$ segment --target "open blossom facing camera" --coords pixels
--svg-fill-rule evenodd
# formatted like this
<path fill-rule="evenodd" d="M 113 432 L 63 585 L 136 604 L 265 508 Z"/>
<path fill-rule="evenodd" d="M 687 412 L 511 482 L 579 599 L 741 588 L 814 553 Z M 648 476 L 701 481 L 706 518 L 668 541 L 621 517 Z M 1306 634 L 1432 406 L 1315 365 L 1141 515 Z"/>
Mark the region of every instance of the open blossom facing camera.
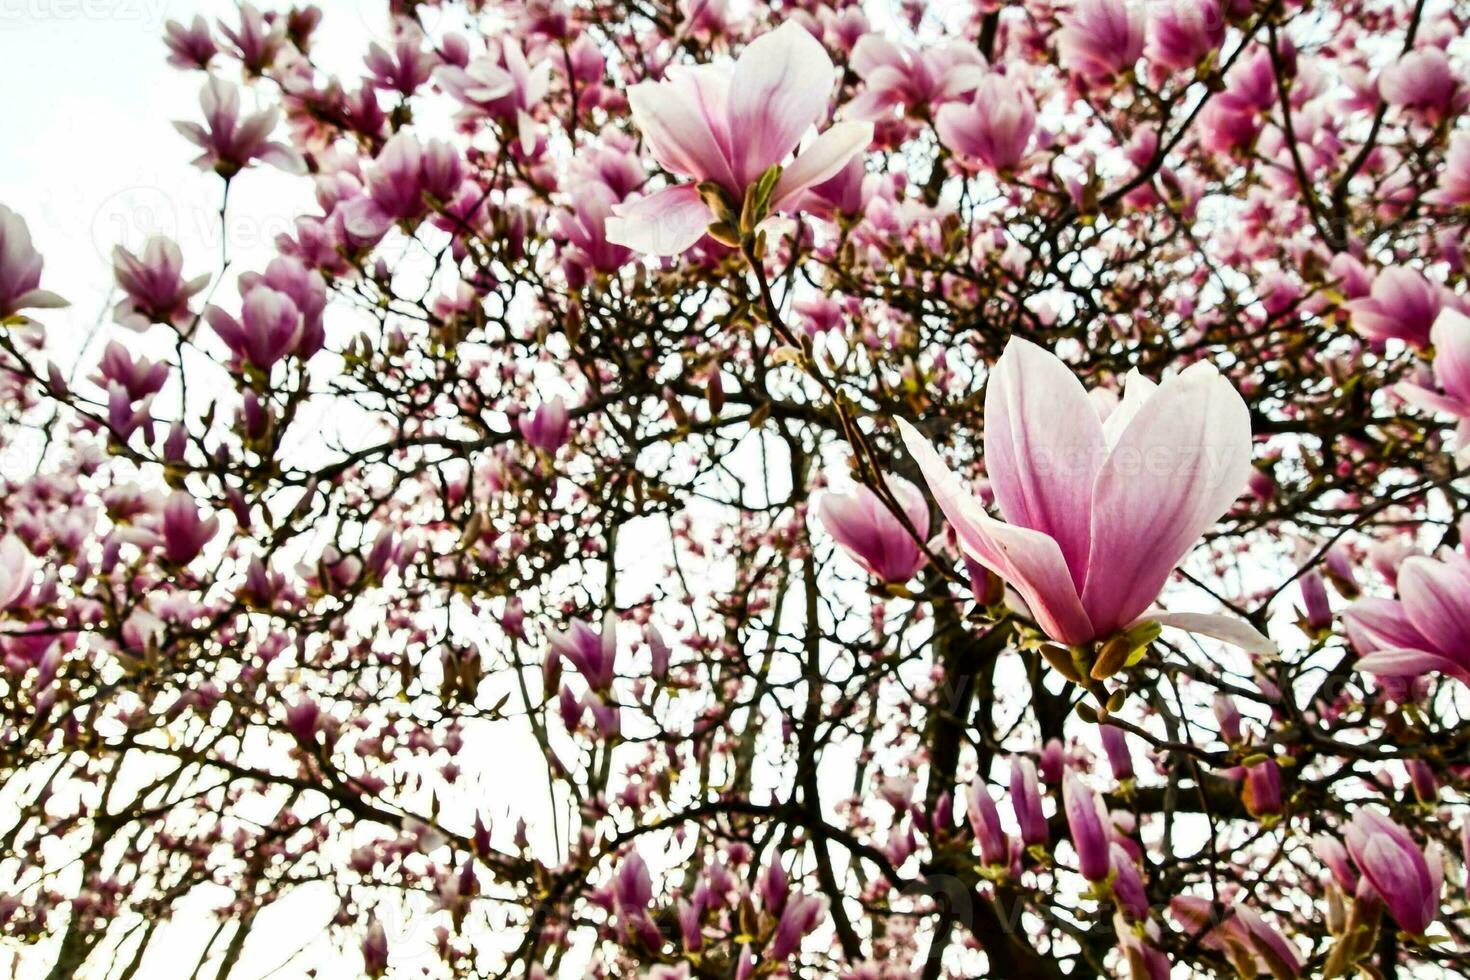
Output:
<path fill-rule="evenodd" d="M 913 529 L 913 534 L 891 513 L 879 497 L 868 487 L 859 485 L 848 494 L 825 493 L 818 504 L 817 515 L 821 523 L 849 556 L 884 584 L 900 584 L 908 581 L 927 560 L 914 534 L 921 540 L 927 537 L 929 526 L 928 504 L 916 487 L 901 478 L 889 477 L 888 487 L 905 512 Z"/>
<path fill-rule="evenodd" d="M 1048 637 L 1074 647 L 1128 628 L 1142 618 L 1214 635 L 1258 650 L 1270 643 L 1243 623 L 1221 617 L 1148 612 L 1177 564 L 1242 492 L 1252 469 L 1249 412 L 1236 390 L 1211 366 L 1200 362 L 1157 384 L 1132 371 L 1117 407 L 1091 397 L 1063 361 L 1030 342 L 1014 337 L 993 369 L 985 400 L 985 465 L 1004 522 L 993 519 L 912 425 L 898 419 L 903 438 L 968 555 L 1016 588 Z"/>
<path fill-rule="evenodd" d="M 865 89 L 847 105 L 846 113 L 849 118 L 876 120 L 889 116 L 895 108 L 901 108 L 905 114 L 924 113 L 933 114 L 936 109 L 973 91 L 985 73 L 985 59 L 973 46 L 957 44 L 912 48 L 900 47 L 877 33 L 868 33 L 858 40 L 850 55 L 850 67 L 865 83 Z"/>
<path fill-rule="evenodd" d="M 975 158 L 994 171 L 1011 171 L 1023 160 L 1035 126 L 1035 108 L 1030 96 L 1017 80 L 992 74 L 984 77 L 975 88 L 973 103 L 950 103 L 941 107 L 936 117 L 936 128 L 943 143 L 961 155 Z"/>
<path fill-rule="evenodd" d="M 119 246 L 114 249 L 114 277 L 126 296 L 114 309 L 114 318 L 120 324 L 136 330 L 143 330 L 153 323 L 163 323 L 181 327 L 186 325 L 194 315 L 189 306 L 190 299 L 207 285 L 211 276 L 205 274 L 186 281 L 182 275 L 182 253 L 174 242 L 161 236 L 152 236 L 146 242 L 141 254 L 136 256 Z"/>
<path fill-rule="evenodd" d="M 825 118 L 836 70 L 822 45 L 797 23 L 793 20 L 747 45 L 732 68 L 714 65 L 669 67 L 663 82 L 644 82 L 629 88 L 627 101 L 650 154 L 669 172 L 696 182 L 664 188 L 634 202 L 618 205 L 606 223 L 607 240 L 652 255 L 675 255 L 693 246 L 713 224 L 738 221 L 748 195 L 770 168 L 783 164 L 806 132 Z M 765 212 L 778 212 L 796 201 L 803 191 L 832 177 L 872 141 L 872 123 L 851 121 L 832 124 L 782 169 L 765 203 Z"/>

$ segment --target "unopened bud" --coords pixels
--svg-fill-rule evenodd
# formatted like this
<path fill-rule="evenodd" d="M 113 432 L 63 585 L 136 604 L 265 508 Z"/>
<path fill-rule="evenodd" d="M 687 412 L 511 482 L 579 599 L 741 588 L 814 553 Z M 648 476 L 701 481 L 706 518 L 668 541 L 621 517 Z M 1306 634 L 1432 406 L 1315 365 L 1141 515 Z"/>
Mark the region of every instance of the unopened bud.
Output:
<path fill-rule="evenodd" d="M 1049 664 L 1066 678 L 1074 683 L 1082 683 L 1083 678 L 1074 665 L 1072 655 L 1070 651 L 1053 644 L 1043 644 L 1040 651 Z"/>
<path fill-rule="evenodd" d="M 733 225 L 726 222 L 716 222 L 708 226 L 707 232 L 711 238 L 731 248 L 738 248 L 740 244 L 740 236 L 738 231 Z"/>
<path fill-rule="evenodd" d="M 1124 634 L 1113 637 L 1104 643 L 1090 671 L 1090 676 L 1096 680 L 1104 680 L 1116 673 L 1124 667 L 1131 652 L 1128 639 Z"/>

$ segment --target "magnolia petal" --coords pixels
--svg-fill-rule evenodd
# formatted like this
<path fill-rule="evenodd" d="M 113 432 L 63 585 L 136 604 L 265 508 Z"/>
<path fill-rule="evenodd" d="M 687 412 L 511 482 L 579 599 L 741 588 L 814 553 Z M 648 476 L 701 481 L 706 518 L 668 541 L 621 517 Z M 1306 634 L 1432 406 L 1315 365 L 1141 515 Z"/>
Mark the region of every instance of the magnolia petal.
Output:
<path fill-rule="evenodd" d="M 1434 391 L 1411 382 L 1401 382 L 1391 389 L 1406 402 L 1430 413 L 1443 413 L 1459 418 L 1470 417 L 1470 404 L 1454 397 Z"/>
<path fill-rule="evenodd" d="M 1266 655 L 1275 655 L 1278 650 L 1277 645 L 1268 637 L 1243 620 L 1233 616 L 1201 613 L 1172 613 L 1161 611 L 1151 611 L 1129 626 L 1146 621 L 1156 622 L 1163 626 L 1182 630 L 1194 634 L 1208 636 L 1249 652 Z"/>
<path fill-rule="evenodd" d="M 990 376 L 985 395 L 985 463 L 999 510 L 1008 523 L 1043 533 L 1058 542 L 1077 590 L 1083 588 L 1090 546 L 1090 510 L 1096 476 L 1105 455 L 1102 426 L 1082 384 L 1060 358 L 1032 343 L 1013 336 Z"/>
<path fill-rule="evenodd" d="M 902 418 L 897 421 L 905 445 L 918 464 L 940 508 L 954 528 L 965 553 L 1001 577 L 1019 592 L 1044 632 L 1053 639 L 1070 645 L 1087 642 L 1096 635 L 1085 613 L 1058 544 L 1040 532 L 1005 524 L 990 517 L 960 480 L 948 469 L 930 443 Z"/>
<path fill-rule="evenodd" d="M 877 70 L 885 67 L 902 71 L 906 66 L 906 61 L 900 48 L 877 33 L 868 33 L 861 36 L 853 47 L 848 59 L 848 65 L 858 76 L 871 82 L 870 75 Z"/>
<path fill-rule="evenodd" d="M 291 148 L 279 143 L 271 143 L 266 146 L 259 156 L 262 161 L 279 169 L 288 174 L 297 175 L 305 174 L 307 169 L 305 160 L 301 154 Z"/>
<path fill-rule="evenodd" d="M 708 94 L 708 72 L 696 73 L 692 69 L 677 73 L 671 68 L 669 81 L 640 83 L 629 88 L 627 94 L 630 112 L 651 153 L 660 165 L 671 171 L 698 181 L 713 180 L 733 191 L 738 185 L 712 119 L 702 101 Z"/>
<path fill-rule="evenodd" d="M 836 70 L 823 45 L 795 20 L 787 20 L 782 26 L 759 37 L 744 48 L 736 62 L 729 89 L 728 116 L 731 134 L 738 134 L 738 144 L 732 147 L 737 179 L 742 186 L 756 180 L 768 167 L 781 162 L 794 150 L 803 133 L 825 116 Z"/>
<path fill-rule="evenodd" d="M 1398 571 L 1397 584 L 1406 616 L 1415 629 L 1427 639 L 1434 649 L 1450 656 L 1470 658 L 1470 559 L 1454 555 L 1444 562 L 1423 556 L 1416 556 L 1405 560 Z"/>
<path fill-rule="evenodd" d="M 847 121 L 834 124 L 809 144 L 782 173 L 772 194 L 773 208 L 778 209 L 787 206 L 802 192 L 833 177 L 844 168 L 854 156 L 864 151 L 871 142 L 875 130 L 872 122 Z"/>
<path fill-rule="evenodd" d="M 704 234 L 714 217 L 693 185 L 680 185 L 660 190 L 635 201 L 622 203 L 614 208 L 614 216 L 606 219 L 605 234 L 609 242 L 649 254 L 661 256 L 677 255 L 692 247 Z"/>
<path fill-rule="evenodd" d="M 1123 388 L 1123 396 L 1116 407 L 1108 416 L 1103 426 L 1105 441 L 1110 448 L 1117 443 L 1119 437 L 1137 414 L 1139 410 L 1158 389 L 1157 383 L 1144 376 L 1135 367 L 1125 377 Z"/>
<path fill-rule="evenodd" d="M 19 309 L 37 309 L 62 308 L 70 305 L 69 301 L 57 294 L 48 290 L 40 289 L 32 289 L 15 298 L 13 304 Z"/>
<path fill-rule="evenodd" d="M 1439 672 L 1466 679 L 1466 674 L 1463 668 L 1439 654 L 1427 651 L 1407 648 L 1386 648 L 1358 658 L 1354 666 L 1361 672 L 1393 677 L 1415 677 L 1434 672 Z"/>
<path fill-rule="evenodd" d="M 1343 615 L 1344 626 L 1350 641 L 1363 655 L 1384 648 L 1421 648 L 1429 644 L 1409 620 L 1402 604 L 1389 598 L 1369 597 L 1358 600 Z"/>
<path fill-rule="evenodd" d="M 1462 405 L 1470 403 L 1470 317 L 1455 309 L 1446 307 L 1440 314 L 1431 329 L 1431 340 L 1435 348 L 1433 370 L 1437 383 L 1447 394 Z"/>
<path fill-rule="evenodd" d="M 1082 602 L 1095 626 L 1104 634 L 1137 617 L 1160 594 L 1174 568 L 1210 526 L 1229 508 L 1249 480 L 1252 450 L 1249 410 L 1231 383 L 1203 361 L 1166 380 L 1138 407 L 1099 470 L 1091 508 L 1091 548 Z"/>
<path fill-rule="evenodd" d="M 517 124 L 520 147 L 524 155 L 529 156 L 534 153 L 538 142 L 537 137 L 534 118 L 524 109 L 517 109 Z"/>

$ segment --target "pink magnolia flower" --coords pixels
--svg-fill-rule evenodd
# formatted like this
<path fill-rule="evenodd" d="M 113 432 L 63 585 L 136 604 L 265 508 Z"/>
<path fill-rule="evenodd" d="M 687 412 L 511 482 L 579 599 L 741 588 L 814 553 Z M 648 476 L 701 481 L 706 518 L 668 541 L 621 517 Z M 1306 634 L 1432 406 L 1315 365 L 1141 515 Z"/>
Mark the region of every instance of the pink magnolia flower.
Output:
<path fill-rule="evenodd" d="M 126 347 L 114 341 L 109 342 L 98 364 L 98 370 L 93 380 L 99 387 L 108 388 L 115 385 L 121 388 L 133 402 L 157 393 L 162 389 L 168 379 L 170 368 L 166 361 L 155 362 L 146 357 L 140 357 L 135 360 Z"/>
<path fill-rule="evenodd" d="M 1019 82 L 1009 77 L 989 74 L 976 85 L 973 101 L 969 103 L 953 103 L 942 106 L 936 115 L 936 128 L 941 140 L 946 146 L 962 155 L 977 159 L 993 171 L 1013 171 L 1024 157 L 1035 126 L 1035 108 L 1032 99 Z"/>
<path fill-rule="evenodd" d="M 464 179 L 464 164 L 458 150 L 446 141 L 434 139 L 423 145 L 408 131 L 399 131 L 382 147 L 365 179 L 365 194 L 343 204 L 341 209 L 349 231 L 355 236 L 370 242 L 381 238 L 395 221 L 415 221 L 428 213 L 431 204 L 443 208 L 453 201 Z"/>
<path fill-rule="evenodd" d="M 1246 767 L 1243 799 L 1249 813 L 1256 817 L 1276 815 L 1282 813 L 1282 793 L 1280 768 L 1273 760 L 1268 760 Z"/>
<path fill-rule="evenodd" d="M 287 19 L 273 14 L 263 14 L 247 1 L 240 6 L 240 23 L 238 28 L 232 28 L 224 23 L 220 22 L 220 32 L 228 40 L 247 71 L 253 75 L 259 75 L 272 66 L 287 41 Z"/>
<path fill-rule="evenodd" d="M 983 779 L 977 777 L 971 787 L 967 802 L 966 816 L 979 847 L 982 864 L 1005 867 L 1009 862 L 1010 842 L 1002 826 L 997 807 Z"/>
<path fill-rule="evenodd" d="M 374 919 L 369 926 L 361 942 L 361 953 L 364 971 L 369 977 L 376 978 L 385 975 L 389 965 L 389 943 L 382 923 Z"/>
<path fill-rule="evenodd" d="M 849 556 L 871 574 L 885 584 L 901 584 L 911 579 L 927 560 L 918 543 L 871 489 L 860 485 L 848 494 L 825 493 L 818 504 L 817 515 L 820 522 Z M 888 486 L 920 536 L 927 537 L 929 529 L 928 506 L 922 495 L 913 485 L 898 477 L 889 477 Z"/>
<path fill-rule="evenodd" d="M 1444 289 L 1414 269 L 1405 267 L 1391 267 L 1379 273 L 1374 280 L 1369 296 L 1347 303 L 1355 330 L 1370 340 L 1381 342 L 1391 339 L 1399 339 L 1421 349 L 1429 343 L 1431 329 L 1444 305 Z"/>
<path fill-rule="evenodd" d="M 905 114 L 921 111 L 931 113 L 937 108 L 972 91 L 985 74 L 986 61 L 974 46 L 955 43 L 917 48 L 901 48 L 876 33 L 868 33 L 858 40 L 850 55 L 848 67 L 866 82 L 863 90 L 847 104 L 845 111 L 850 119 L 877 120 L 890 114 L 895 107 L 902 107 Z"/>
<path fill-rule="evenodd" d="M 630 249 L 607 240 L 606 226 L 620 200 L 612 188 L 598 181 L 587 181 L 575 185 L 571 191 L 570 209 L 557 211 L 553 218 L 553 233 L 565 243 L 560 253 L 563 265 L 574 285 L 585 283 L 588 271 L 612 274 L 629 261 L 632 255 Z"/>
<path fill-rule="evenodd" d="M 1361 807 L 1343 833 L 1347 849 L 1357 867 L 1402 930 L 1415 935 L 1423 935 L 1438 916 L 1443 882 L 1443 867 L 1437 847 L 1432 847 L 1428 854 L 1421 850 L 1407 831 L 1374 809 Z"/>
<path fill-rule="evenodd" d="M 523 413 L 518 420 L 518 425 L 523 437 L 534 447 L 553 455 L 569 438 L 569 412 L 565 401 L 561 396 L 557 396 L 530 413 Z"/>
<path fill-rule="evenodd" d="M 309 269 L 297 258 L 282 254 L 271 260 L 263 274 L 251 272 L 242 273 L 239 278 L 239 290 L 246 296 L 257 288 L 266 287 L 285 295 L 302 315 L 302 330 L 294 349 L 295 353 L 304 359 L 311 357 L 323 347 L 325 340 L 323 319 L 326 302 L 326 283 L 321 273 L 314 269 Z"/>
<path fill-rule="evenodd" d="M 1300 976 L 1302 968 L 1295 950 L 1280 932 L 1252 909 L 1238 901 L 1229 903 L 1217 913 L 1210 900 L 1198 896 L 1178 895 L 1170 901 L 1169 912 L 1191 934 L 1205 929 L 1202 945 L 1226 954 L 1241 975 L 1254 975 L 1260 972 L 1279 978 Z"/>
<path fill-rule="evenodd" d="M 1248 147 L 1257 139 L 1263 125 L 1258 115 L 1253 112 L 1226 102 L 1222 97 L 1209 101 L 1200 117 L 1202 144 L 1212 152 L 1224 155 L 1243 150 Z"/>
<path fill-rule="evenodd" d="M 615 675 L 615 664 L 617 652 L 616 619 L 611 613 L 604 618 L 600 633 L 581 619 L 573 620 L 566 631 L 554 631 L 551 636 L 548 657 L 565 658 L 575 667 L 594 691 L 605 692 L 611 688 Z"/>
<path fill-rule="evenodd" d="M 1102 82 L 1131 69 L 1139 59 L 1145 46 L 1146 12 L 1141 3 L 1131 3 L 1126 0 L 1079 0 L 1062 19 L 1062 27 L 1058 36 L 1059 59 L 1062 66 L 1090 81 Z"/>
<path fill-rule="evenodd" d="M 1149 24 L 1148 58 L 1152 62 L 1174 70 L 1190 69 L 1219 48 L 1225 36 L 1226 20 L 1219 0 L 1180 0 L 1174 3 L 1162 4 Z"/>
<path fill-rule="evenodd" d="M 169 50 L 168 63 L 178 68 L 207 70 L 212 60 L 218 52 L 218 48 L 211 35 L 208 24 L 201 15 L 196 15 L 188 28 L 176 21 L 170 20 L 165 23 L 165 43 Z"/>
<path fill-rule="evenodd" d="M 862 155 L 854 155 L 847 164 L 826 180 L 811 186 L 794 207 L 799 210 L 829 220 L 836 220 L 841 216 L 854 216 L 862 213 L 872 192 Z"/>
<path fill-rule="evenodd" d="M 1122 400 L 1114 407 L 1089 395 L 1062 360 L 1028 341 L 1013 337 L 991 374 L 986 393 L 985 458 L 990 484 L 1005 523 L 992 518 L 911 424 L 898 420 L 905 442 L 967 555 L 1017 588 L 1044 633 L 1064 645 L 1083 645 L 1147 620 L 1213 636 L 1252 650 L 1273 650 L 1270 641 L 1245 624 L 1225 617 L 1148 611 L 1183 556 L 1238 497 L 1252 472 L 1249 410 L 1234 388 L 1210 364 L 1197 363 L 1158 385 L 1131 371 Z"/>
<path fill-rule="evenodd" d="M 1298 582 L 1304 615 L 1304 624 L 1310 631 L 1322 631 L 1331 625 L 1333 618 L 1330 602 L 1326 587 L 1326 580 L 1320 569 L 1313 568 L 1301 575 Z"/>
<path fill-rule="evenodd" d="M 179 565 L 186 565 L 199 555 L 219 529 L 219 517 L 202 517 L 193 496 L 185 491 L 176 491 L 165 503 L 162 516 L 162 531 L 164 552 L 170 561 Z"/>
<path fill-rule="evenodd" d="M 532 68 L 519 42 L 507 37 L 502 41 L 492 41 L 486 53 L 470 61 L 463 67 L 453 64 L 444 65 L 435 72 L 436 81 L 467 106 L 469 114 L 493 118 L 516 135 L 519 148 L 526 156 L 535 151 L 538 141 L 533 112 L 546 97 L 550 85 L 553 63 L 545 59 Z"/>
<path fill-rule="evenodd" d="M 1128 921 L 1137 922 L 1147 920 L 1150 903 L 1142 875 L 1132 855 L 1119 843 L 1113 842 L 1109 849 L 1111 864 L 1115 876 L 1111 884 L 1113 896 Z"/>
<path fill-rule="evenodd" d="M 1105 881 L 1112 869 L 1109 826 L 1110 820 L 1103 804 L 1070 768 L 1064 775 L 1062 791 L 1063 806 L 1073 847 L 1078 856 L 1080 873 L 1089 881 L 1094 883 Z"/>
<path fill-rule="evenodd" d="M 611 886 L 613 904 L 619 918 L 619 927 L 627 937 L 637 937 L 651 949 L 659 949 L 662 945 L 662 938 L 649 913 L 653 903 L 652 880 L 645 863 L 636 851 L 631 851 L 620 863 Z"/>
<path fill-rule="evenodd" d="M 803 325 L 807 334 L 813 337 L 823 333 L 842 329 L 848 320 L 844 307 L 829 295 L 822 294 L 795 301 L 792 306 L 793 312 L 800 316 Z"/>
<path fill-rule="evenodd" d="M 1397 572 L 1398 600 L 1367 598 L 1358 600 L 1344 614 L 1348 636 L 1361 655 L 1357 662 L 1358 670 L 1390 677 L 1412 677 L 1431 672 L 1443 672 L 1470 685 L 1470 557 L 1455 551 L 1442 561 L 1424 556 L 1408 557 Z"/>
<path fill-rule="evenodd" d="M 298 741 L 305 744 L 313 744 L 320 728 L 321 716 L 320 705 L 308 696 L 287 706 L 285 712 L 285 723 L 287 728 Z"/>
<path fill-rule="evenodd" d="M 0 609 L 8 608 L 18 601 L 31 584 L 34 562 L 31 554 L 19 538 L 12 534 L 6 534 L 0 541 Z"/>
<path fill-rule="evenodd" d="M 1460 130 L 1450 135 L 1450 145 L 1436 189 L 1424 197 L 1430 203 L 1451 207 L 1462 207 L 1470 204 L 1470 131 Z"/>
<path fill-rule="evenodd" d="M 1131 753 L 1127 741 L 1127 734 L 1124 730 L 1113 725 L 1103 724 L 1098 727 L 1100 738 L 1114 778 L 1119 783 L 1136 778 Z"/>
<path fill-rule="evenodd" d="M 712 65 L 669 67 L 665 81 L 640 83 L 628 89 L 629 108 L 651 154 L 664 168 L 695 183 L 678 184 L 618 206 L 606 224 L 608 241 L 654 255 L 676 255 L 695 245 L 711 224 L 725 216 L 717 216 L 696 185 L 714 184 L 732 215 L 740 212 L 748 192 L 772 166 L 782 164 L 804 134 L 825 116 L 834 76 L 833 64 L 821 44 L 796 22 L 789 21 L 747 45 L 732 68 Z M 780 211 L 795 203 L 803 191 L 832 177 L 872 141 L 872 123 L 851 121 L 834 124 L 822 133 L 782 171 L 770 196 L 769 211 Z"/>
<path fill-rule="evenodd" d="M 303 320 L 300 312 L 288 295 L 265 286 L 257 286 L 245 295 L 239 321 L 212 304 L 205 309 L 205 316 L 211 326 L 237 358 L 263 371 L 267 371 L 296 348 L 302 334 Z"/>
<path fill-rule="evenodd" d="M 1404 110 L 1432 125 L 1438 123 L 1465 106 L 1467 92 L 1444 53 L 1439 47 L 1426 46 L 1403 55 L 1395 64 L 1384 69 L 1378 81 L 1379 92 L 1385 101 Z"/>
<path fill-rule="evenodd" d="M 205 274 L 186 281 L 182 276 L 182 254 L 174 242 L 161 236 L 151 236 L 146 243 L 141 255 L 135 256 L 121 246 L 114 248 L 114 277 L 126 296 L 114 309 L 114 319 L 121 325 L 141 331 L 156 323 L 184 326 L 192 319 L 193 313 L 189 307 L 190 298 L 204 288 L 211 276 Z"/>
<path fill-rule="evenodd" d="M 1401 383 L 1394 389 L 1406 400 L 1429 411 L 1444 412 L 1462 419 L 1470 419 L 1470 317 L 1452 308 L 1446 308 L 1439 313 L 1430 332 L 1430 340 L 1434 348 L 1433 375 L 1438 391 L 1410 382 Z"/>
<path fill-rule="evenodd" d="M 706 32 L 714 34 L 726 33 L 729 26 L 729 0 L 679 0 L 678 9 L 682 17 L 682 25 L 688 32 Z"/>
<path fill-rule="evenodd" d="M 296 151 L 269 138 L 278 121 L 279 111 L 273 108 L 240 119 L 240 95 L 235 86 L 217 77 L 210 77 L 201 91 L 200 100 L 206 126 L 178 120 L 174 124 L 179 132 L 204 151 L 193 163 L 201 169 L 212 169 L 227 180 L 258 159 L 290 173 L 304 173 L 305 163 Z"/>
<path fill-rule="evenodd" d="M 799 948 L 801 939 L 816 928 L 825 918 L 829 908 L 826 898 L 796 894 L 785 903 L 773 938 L 765 954 L 770 961 L 781 963 Z"/>
<path fill-rule="evenodd" d="M 424 49 L 424 38 L 421 31 L 415 26 L 399 31 L 394 39 L 391 51 L 376 42 L 370 45 L 365 61 L 373 87 L 397 92 L 405 96 L 410 96 L 432 77 L 432 73 L 439 65 L 439 59 L 431 52 Z"/>
<path fill-rule="evenodd" d="M 1172 970 L 1172 966 L 1167 956 L 1155 944 L 1159 942 L 1159 931 L 1157 923 L 1150 921 L 1142 924 L 1142 933 L 1120 913 L 1115 913 L 1114 929 L 1119 941 L 1119 949 L 1128 968 L 1128 980 L 1169 980 Z"/>
<path fill-rule="evenodd" d="M 44 259 L 33 246 L 28 226 L 22 216 L 0 204 L 0 322 L 10 318 L 25 309 L 66 307 L 67 301 L 53 293 L 39 288 Z"/>
<path fill-rule="evenodd" d="M 1011 803 L 1023 843 L 1028 846 L 1045 845 L 1049 838 L 1049 828 L 1044 814 L 1036 766 L 1029 757 L 1015 755 L 1011 761 L 1010 782 L 1009 786 Z"/>

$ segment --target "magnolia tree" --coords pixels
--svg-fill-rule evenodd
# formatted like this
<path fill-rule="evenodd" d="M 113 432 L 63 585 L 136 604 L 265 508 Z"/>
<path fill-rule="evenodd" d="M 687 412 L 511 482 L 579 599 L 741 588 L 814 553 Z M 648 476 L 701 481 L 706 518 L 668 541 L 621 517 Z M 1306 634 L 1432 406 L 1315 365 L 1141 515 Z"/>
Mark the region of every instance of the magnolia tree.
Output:
<path fill-rule="evenodd" d="M 161 976 L 173 917 L 208 910 L 194 975 L 243 975 L 252 950 L 324 975 L 755 977 L 1425 977 L 1462 975 L 1470 933 L 1462 836 L 1470 826 L 1470 472 L 1470 301 L 1464 251 L 1470 212 L 1466 9 L 1440 0 L 1104 0 L 936 3 L 475 0 L 459 5 L 393 0 L 393 31 L 340 78 L 313 60 L 312 36 L 332 25 L 313 7 L 169 24 L 159 52 L 200 86 L 200 116 L 176 124 L 229 219 L 230 189 L 275 166 L 315 189 L 315 199 L 256 270 L 158 238 L 115 255 L 116 321 L 74 372 L 45 332 L 53 295 L 18 199 L 0 212 L 2 439 L 45 438 L 38 466 L 8 476 L 0 503 L 1 931 L 40 976 Z M 270 913 L 286 905 L 327 924 L 326 958 L 293 962 Z"/>

